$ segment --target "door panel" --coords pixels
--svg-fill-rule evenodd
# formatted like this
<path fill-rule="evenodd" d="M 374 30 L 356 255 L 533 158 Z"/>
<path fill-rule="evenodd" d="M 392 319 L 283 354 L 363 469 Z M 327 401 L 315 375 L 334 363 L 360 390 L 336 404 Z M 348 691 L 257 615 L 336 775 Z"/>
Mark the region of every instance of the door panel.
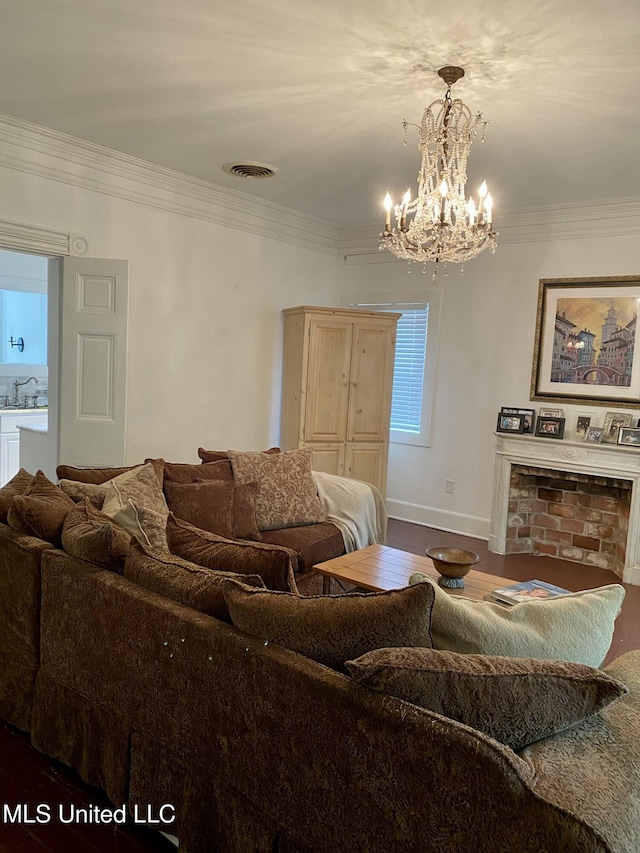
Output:
<path fill-rule="evenodd" d="M 347 443 L 345 457 L 345 476 L 372 484 L 384 495 L 386 486 L 384 479 L 384 474 L 386 466 L 386 452 L 384 443 Z"/>
<path fill-rule="evenodd" d="M 346 434 L 349 391 L 349 375 L 352 340 L 352 324 L 343 322 L 326 320 L 312 320 L 310 326 L 310 345 L 306 397 L 307 412 L 304 442 L 344 441 Z"/>
<path fill-rule="evenodd" d="M 393 374 L 394 336 L 390 328 L 356 323 L 353 348 L 351 392 L 349 402 L 348 441 L 385 441 L 389 430 L 389 414 L 388 401 L 390 397 Z"/>
<path fill-rule="evenodd" d="M 86 466 L 116 466 L 124 463 L 125 450 L 128 282 L 128 261 L 68 257 L 62 263 L 58 444 L 58 463 Z"/>
<path fill-rule="evenodd" d="M 342 475 L 344 468 L 345 444 L 305 444 L 304 447 L 313 450 L 312 469 L 316 471 L 337 475 Z"/>

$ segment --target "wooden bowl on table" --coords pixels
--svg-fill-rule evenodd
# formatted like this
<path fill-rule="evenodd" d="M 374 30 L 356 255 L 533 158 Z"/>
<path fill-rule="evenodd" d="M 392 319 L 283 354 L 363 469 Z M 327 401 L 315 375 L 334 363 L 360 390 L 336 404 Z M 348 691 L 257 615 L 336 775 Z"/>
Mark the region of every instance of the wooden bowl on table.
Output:
<path fill-rule="evenodd" d="M 437 581 L 441 586 L 451 589 L 464 588 L 464 576 L 470 571 L 471 567 L 479 562 L 480 558 L 478 554 L 467 550 L 451 547 L 434 547 L 426 550 L 426 556 L 432 560 L 436 569 L 441 576 Z"/>

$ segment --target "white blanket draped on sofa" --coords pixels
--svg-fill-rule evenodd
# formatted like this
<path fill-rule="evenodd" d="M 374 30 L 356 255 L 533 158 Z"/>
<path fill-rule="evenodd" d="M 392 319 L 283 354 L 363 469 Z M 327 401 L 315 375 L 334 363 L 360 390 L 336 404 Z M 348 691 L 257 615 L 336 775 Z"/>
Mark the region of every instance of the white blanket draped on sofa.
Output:
<path fill-rule="evenodd" d="M 383 497 L 375 487 L 364 482 L 321 472 L 314 471 L 313 476 L 321 503 L 329 520 L 339 528 L 343 536 L 346 551 L 350 552 L 374 544 L 384 544 L 386 539 L 387 513 Z"/>

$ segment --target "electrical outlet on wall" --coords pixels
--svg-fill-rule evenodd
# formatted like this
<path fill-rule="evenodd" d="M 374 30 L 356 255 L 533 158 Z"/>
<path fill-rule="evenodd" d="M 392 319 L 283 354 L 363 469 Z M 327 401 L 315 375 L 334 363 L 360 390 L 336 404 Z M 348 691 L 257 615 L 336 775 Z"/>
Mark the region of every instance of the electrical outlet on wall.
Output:
<path fill-rule="evenodd" d="M 454 492 L 454 480 L 450 479 L 446 479 L 445 482 L 445 492 L 449 494 L 453 494 Z"/>

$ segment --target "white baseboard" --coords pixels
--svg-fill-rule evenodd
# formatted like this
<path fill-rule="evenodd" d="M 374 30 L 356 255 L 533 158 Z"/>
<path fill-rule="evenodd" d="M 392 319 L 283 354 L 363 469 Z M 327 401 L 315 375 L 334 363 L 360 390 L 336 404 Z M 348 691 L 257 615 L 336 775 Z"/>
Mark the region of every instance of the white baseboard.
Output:
<path fill-rule="evenodd" d="M 480 539 L 489 540 L 490 520 L 434 508 L 391 499 L 387 499 L 386 503 L 388 514 L 390 518 L 436 528 L 445 531 Z"/>

